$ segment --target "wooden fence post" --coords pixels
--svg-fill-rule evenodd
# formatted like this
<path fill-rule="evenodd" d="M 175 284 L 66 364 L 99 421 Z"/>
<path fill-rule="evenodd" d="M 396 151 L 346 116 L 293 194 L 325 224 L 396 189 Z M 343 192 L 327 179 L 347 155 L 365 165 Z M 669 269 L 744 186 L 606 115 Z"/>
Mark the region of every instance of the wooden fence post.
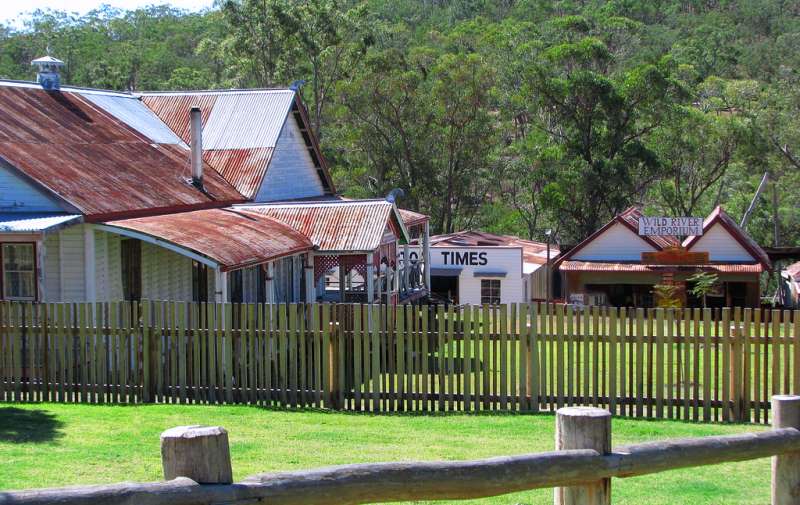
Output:
<path fill-rule="evenodd" d="M 328 385 L 329 389 L 327 393 L 331 401 L 330 409 L 337 410 L 343 407 L 339 401 L 340 394 L 339 387 L 340 376 L 339 375 L 339 361 L 341 357 L 339 351 L 339 338 L 342 338 L 340 334 L 341 328 L 335 328 L 330 333 L 330 337 L 327 352 L 328 365 L 327 369 L 328 373 Z"/>
<path fill-rule="evenodd" d="M 729 396 L 733 406 L 732 413 L 732 420 L 739 422 L 744 422 L 749 420 L 750 409 L 748 405 L 745 406 L 743 385 L 740 379 L 743 365 L 742 348 L 742 327 L 739 323 L 730 325 L 728 348 L 729 358 Z M 723 411 L 728 407 L 726 406 Z"/>
<path fill-rule="evenodd" d="M 611 450 L 611 413 L 603 409 L 591 407 L 567 407 L 558 409 L 556 419 L 556 450 L 585 449 L 592 449 L 597 451 L 601 454 L 609 454 Z M 554 499 L 554 505 L 610 505 L 611 490 L 610 485 L 610 478 L 599 481 L 577 486 L 555 488 Z"/>
<path fill-rule="evenodd" d="M 170 480 L 180 477 L 187 477 L 201 484 L 229 484 L 233 482 L 228 437 L 227 431 L 223 427 L 180 426 L 164 431 L 161 435 L 161 447 L 162 463 L 165 479 Z"/>
<path fill-rule="evenodd" d="M 800 452 L 773 456 L 772 460 L 771 487 L 772 505 L 795 505 L 800 504 Z M 772 428 L 793 428 L 800 429 L 800 396 L 784 395 L 774 395 L 771 404 L 773 412 Z"/>

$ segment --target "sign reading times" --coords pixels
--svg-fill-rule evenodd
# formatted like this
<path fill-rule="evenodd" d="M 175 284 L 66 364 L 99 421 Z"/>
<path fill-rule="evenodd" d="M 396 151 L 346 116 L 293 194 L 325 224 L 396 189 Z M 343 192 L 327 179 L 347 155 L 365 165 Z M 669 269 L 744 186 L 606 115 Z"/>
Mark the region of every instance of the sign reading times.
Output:
<path fill-rule="evenodd" d="M 677 236 L 702 235 L 703 231 L 703 219 L 698 217 L 647 217 L 643 216 L 639 218 L 639 235 L 654 236 Z"/>
<path fill-rule="evenodd" d="M 487 252 L 477 251 L 441 251 L 441 256 L 443 260 L 443 265 L 456 265 L 461 266 L 465 265 L 472 266 L 480 266 L 487 265 L 488 261 L 487 256 Z"/>

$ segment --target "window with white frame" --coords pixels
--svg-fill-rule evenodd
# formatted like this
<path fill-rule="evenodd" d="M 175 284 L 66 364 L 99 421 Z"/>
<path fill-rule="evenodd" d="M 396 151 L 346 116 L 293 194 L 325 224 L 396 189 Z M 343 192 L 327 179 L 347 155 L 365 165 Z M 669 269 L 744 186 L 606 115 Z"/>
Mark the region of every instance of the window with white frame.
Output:
<path fill-rule="evenodd" d="M 31 243 L 3 243 L 0 249 L 0 268 L 2 275 L 2 298 L 8 300 L 36 300 L 36 262 L 35 245 Z"/>
<path fill-rule="evenodd" d="M 495 305 L 500 304 L 501 294 L 501 279 L 481 279 L 481 304 L 490 304 Z"/>

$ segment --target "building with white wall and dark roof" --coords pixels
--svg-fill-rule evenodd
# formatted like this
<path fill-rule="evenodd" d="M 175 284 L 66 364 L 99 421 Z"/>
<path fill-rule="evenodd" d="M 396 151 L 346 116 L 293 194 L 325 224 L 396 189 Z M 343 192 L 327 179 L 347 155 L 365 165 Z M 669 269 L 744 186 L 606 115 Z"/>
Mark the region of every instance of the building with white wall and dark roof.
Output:
<path fill-rule="evenodd" d="M 338 196 L 316 139 L 309 128 L 304 104 L 295 89 L 229 90 L 186 92 L 123 93 L 66 86 L 59 78 L 60 61 L 49 58 L 33 62 L 40 68 L 39 82 L 0 81 L 0 299 L 50 302 L 161 299 L 180 301 L 293 302 L 321 300 L 401 303 L 428 293 L 424 278 L 411 290 L 395 280 L 403 274 L 397 260 L 397 250 L 412 240 L 394 200 L 347 201 Z M 349 280 L 360 275 L 360 284 L 332 293 L 319 279 L 338 274 Z M 416 230 L 424 230 L 417 240 L 427 244 L 427 217 L 414 213 L 408 215 Z"/>

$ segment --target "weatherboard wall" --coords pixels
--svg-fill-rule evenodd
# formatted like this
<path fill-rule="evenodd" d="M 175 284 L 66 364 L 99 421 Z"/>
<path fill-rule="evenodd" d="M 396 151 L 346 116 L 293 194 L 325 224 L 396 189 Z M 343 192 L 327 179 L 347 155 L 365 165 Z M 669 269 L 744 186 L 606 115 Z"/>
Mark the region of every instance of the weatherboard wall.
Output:
<path fill-rule="evenodd" d="M 755 261 L 752 255 L 720 224 L 715 224 L 703 234 L 691 248 L 692 251 L 708 251 L 710 261 L 725 262 L 751 262 Z"/>
<path fill-rule="evenodd" d="M 2 165 L 0 160 L 0 211 L 9 212 L 58 212 L 63 211 L 58 202 L 33 184 L 27 181 L 11 169 Z"/>
<path fill-rule="evenodd" d="M 76 225 L 60 231 L 47 234 L 45 238 L 44 279 L 45 290 L 41 301 L 52 302 L 77 302 L 86 301 L 85 256 L 84 228 L 91 225 Z M 160 300 L 192 301 L 192 272 L 191 259 L 155 245 L 142 242 L 142 296 L 149 299 Z M 122 300 L 121 237 L 113 233 L 95 231 L 95 291 L 97 301 L 113 301 Z M 214 292 L 213 270 L 209 274 L 209 294 Z"/>
<path fill-rule="evenodd" d="M 656 249 L 623 224 L 615 223 L 573 255 L 571 259 L 586 261 L 641 261 L 641 252 L 650 252 Z"/>
<path fill-rule="evenodd" d="M 458 300 L 459 304 L 481 304 L 481 281 L 485 279 L 501 280 L 500 303 L 518 303 L 526 301 L 525 282 L 522 271 L 522 249 L 518 247 L 431 247 L 431 267 L 434 272 L 439 269 L 460 269 L 458 280 L 459 287 Z M 461 255 L 462 260 L 454 260 L 456 254 Z M 473 256 L 464 258 L 464 254 L 474 253 Z"/>
<path fill-rule="evenodd" d="M 284 124 L 277 142 L 272 158 L 261 186 L 253 201 L 259 202 L 277 201 L 320 196 L 324 195 L 324 188 L 296 120 L 289 115 Z"/>

